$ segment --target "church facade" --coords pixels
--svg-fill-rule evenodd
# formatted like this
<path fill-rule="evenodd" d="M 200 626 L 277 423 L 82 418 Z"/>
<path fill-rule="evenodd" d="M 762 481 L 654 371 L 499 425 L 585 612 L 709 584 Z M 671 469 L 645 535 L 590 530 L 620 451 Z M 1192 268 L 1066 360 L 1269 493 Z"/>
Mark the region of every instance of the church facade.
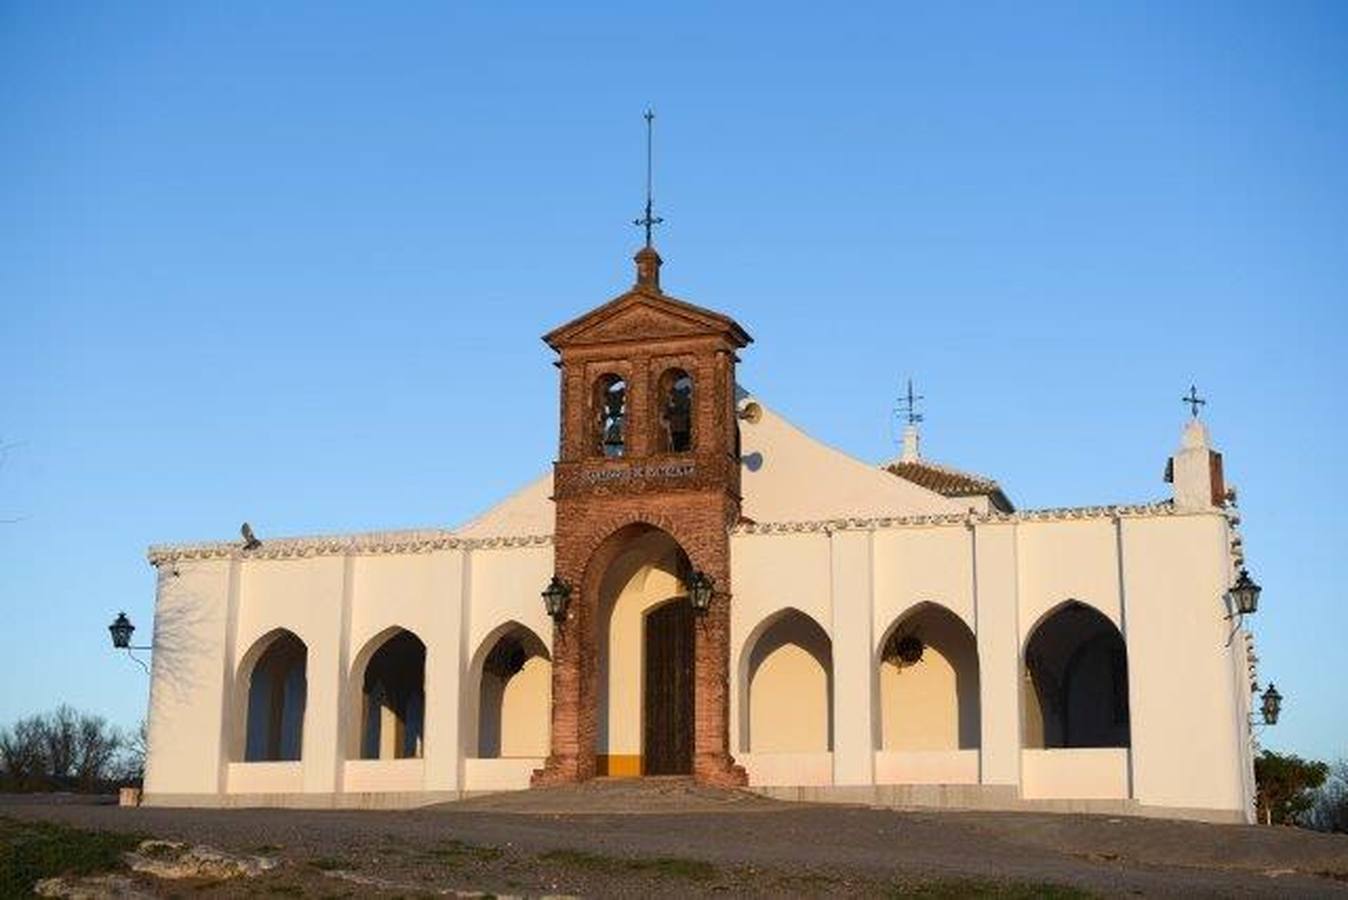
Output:
<path fill-rule="evenodd" d="M 1252 644 L 1227 595 L 1244 561 L 1237 514 L 1203 422 L 1191 419 L 1167 468 L 1172 496 L 1154 503 L 1017 511 L 997 483 L 926 460 L 910 424 L 900 458 L 880 467 L 855 460 L 802 433 L 737 384 L 736 365 L 751 336 L 733 319 L 664 294 L 654 248 L 637 253 L 637 283 L 626 293 L 544 336 L 560 368 L 560 448 L 551 472 L 462 528 L 151 547 L 149 559 L 158 570 L 145 803 L 164 805 L 407 806 L 596 777 L 680 775 L 791 799 L 975 808 L 1080 810 L 1248 821 L 1253 813 Z"/>

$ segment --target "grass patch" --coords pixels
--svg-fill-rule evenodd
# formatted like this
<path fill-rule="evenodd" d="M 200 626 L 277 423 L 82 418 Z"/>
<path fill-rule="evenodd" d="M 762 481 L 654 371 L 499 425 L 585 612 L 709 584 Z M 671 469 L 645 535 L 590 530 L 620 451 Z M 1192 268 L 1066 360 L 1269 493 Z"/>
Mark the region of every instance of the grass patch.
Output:
<path fill-rule="evenodd" d="M 499 859 L 503 854 L 502 850 L 496 847 L 470 844 L 456 839 L 442 841 L 438 846 L 424 852 L 424 857 L 455 867 L 467 862 L 487 864 Z"/>
<path fill-rule="evenodd" d="M 705 861 L 675 857 L 633 858 L 605 856 L 584 851 L 554 850 L 540 855 L 538 859 L 544 862 L 609 874 L 635 873 L 687 880 L 704 881 L 715 878 L 719 872 L 715 866 Z"/>
<path fill-rule="evenodd" d="M 136 835 L 86 831 L 56 824 L 0 818 L 0 897 L 30 896 L 34 885 L 41 879 L 63 875 L 86 875 L 123 868 L 122 854 L 136 847 L 142 838 Z"/>
<path fill-rule="evenodd" d="M 782 876 L 777 879 L 777 884 L 784 892 L 799 893 L 816 893 L 821 891 L 826 887 L 833 885 L 838 880 L 830 876 L 812 872 L 797 874 L 790 874 Z"/>
<path fill-rule="evenodd" d="M 303 896 L 305 892 L 303 886 L 293 883 L 274 883 L 266 887 L 267 893 L 275 895 L 292 896 Z"/>
<path fill-rule="evenodd" d="M 896 884 L 888 896 L 895 898 L 952 898 L 985 897 L 1001 900 L 1078 900 L 1095 896 L 1089 892 L 1070 886 L 1044 882 L 1029 882 L 955 878 Z"/>
<path fill-rule="evenodd" d="M 352 868 L 346 861 L 331 857 L 318 857 L 307 861 L 310 866 L 321 871 L 329 871 Z"/>

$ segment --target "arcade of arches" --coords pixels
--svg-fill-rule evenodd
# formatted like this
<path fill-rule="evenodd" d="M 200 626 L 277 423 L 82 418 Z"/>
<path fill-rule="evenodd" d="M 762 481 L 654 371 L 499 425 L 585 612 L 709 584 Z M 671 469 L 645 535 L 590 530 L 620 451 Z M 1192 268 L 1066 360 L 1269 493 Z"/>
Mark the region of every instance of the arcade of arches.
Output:
<path fill-rule="evenodd" d="M 694 614 L 687 598 L 688 559 L 673 538 L 651 527 L 637 532 L 612 559 L 601 583 L 597 752 L 600 775 L 687 774 L 692 767 Z M 1123 638 L 1110 620 L 1084 603 L 1069 601 L 1041 620 L 1025 644 L 1023 693 L 1024 745 L 1028 748 L 1129 747 L 1127 661 Z M 958 616 L 936 603 L 921 603 L 896 620 L 884 634 L 877 664 L 877 749 L 888 751 L 975 749 L 980 746 L 979 664 L 975 636 Z M 738 674 L 740 697 L 739 748 L 750 753 L 825 753 L 833 748 L 833 649 L 829 634 L 807 614 L 789 607 L 764 619 L 745 642 Z M 547 644 L 528 628 L 511 621 L 485 639 L 474 664 L 477 701 L 472 745 L 478 758 L 540 758 L 548 753 L 552 666 Z M 423 755 L 425 646 L 413 632 L 395 628 L 367 646 L 360 675 L 357 759 L 396 759 Z M 244 658 L 242 743 L 233 756 L 247 762 L 300 760 L 302 756 L 307 650 L 296 634 L 280 629 L 259 640 Z"/>

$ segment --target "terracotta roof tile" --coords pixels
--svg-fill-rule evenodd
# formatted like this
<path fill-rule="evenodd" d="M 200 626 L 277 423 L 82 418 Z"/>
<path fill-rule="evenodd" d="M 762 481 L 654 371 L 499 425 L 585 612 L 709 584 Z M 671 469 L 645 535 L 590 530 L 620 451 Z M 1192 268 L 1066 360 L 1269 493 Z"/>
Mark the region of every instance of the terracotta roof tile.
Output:
<path fill-rule="evenodd" d="M 1008 512 L 1014 509 L 996 481 L 923 460 L 911 461 L 898 460 L 884 465 L 885 470 L 917 485 L 948 497 L 988 496 L 994 508 Z"/>

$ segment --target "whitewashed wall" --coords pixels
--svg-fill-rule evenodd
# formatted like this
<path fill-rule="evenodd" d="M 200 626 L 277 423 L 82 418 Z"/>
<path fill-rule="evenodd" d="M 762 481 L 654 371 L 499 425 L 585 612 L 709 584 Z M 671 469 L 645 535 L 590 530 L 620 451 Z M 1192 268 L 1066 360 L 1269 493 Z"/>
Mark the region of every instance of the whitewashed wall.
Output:
<path fill-rule="evenodd" d="M 731 750 L 757 784 L 839 786 L 934 782 L 1008 787 L 1027 799 L 1110 799 L 1161 809 L 1247 812 L 1249 803 L 1248 694 L 1243 643 L 1228 644 L 1223 595 L 1231 580 L 1230 528 L 1220 511 L 1170 513 L 1156 511 L 932 520 L 774 532 L 739 529 L 732 535 Z M 481 664 L 497 636 L 523 626 L 551 651 L 552 628 L 537 594 L 552 572 L 552 547 L 536 541 L 515 546 L 449 547 L 426 552 L 328 554 L 288 559 L 182 559 L 162 568 L 157 602 L 146 792 L 151 803 L 264 802 L 340 802 L 358 793 L 373 803 L 385 795 L 450 796 L 463 791 L 524 787 L 538 759 L 476 759 Z M 1089 604 L 1115 623 L 1125 638 L 1129 662 L 1131 749 L 1110 753 L 1022 749 L 1022 656 L 1026 640 L 1044 616 L 1070 599 Z M 977 748 L 883 747 L 879 652 L 890 629 L 905 615 L 928 604 L 948 610 L 974 634 L 978 658 L 979 738 Z M 832 746 L 801 752 L 756 752 L 744 742 L 749 730 L 747 667 L 752 647 L 767 627 L 789 609 L 811 620 L 831 641 Z M 424 759 L 351 760 L 362 664 L 376 640 L 397 627 L 413 631 L 427 645 Z M 307 646 L 308 695 L 301 763 L 241 763 L 241 701 L 250 649 L 280 627 L 294 632 Z"/>
<path fill-rule="evenodd" d="M 919 783 L 941 778 L 1018 787 L 1026 799 L 1107 799 L 1172 810 L 1210 810 L 1245 816 L 1250 808 L 1243 648 L 1226 644 L 1224 593 L 1231 582 L 1230 530 L 1220 510 L 1173 515 L 1159 508 L 1153 513 L 1116 516 L 1104 511 L 1085 514 L 866 527 L 856 523 L 802 531 L 741 530 L 732 537 L 732 751 L 749 771 L 751 782 L 765 785 Z M 1118 751 L 1024 750 L 1021 719 L 1024 647 L 1034 628 L 1056 609 L 1073 599 L 1097 609 L 1119 628 L 1128 649 L 1131 748 Z M 882 749 L 878 651 L 894 623 L 922 603 L 943 606 L 970 627 L 978 647 L 980 729 L 978 749 L 903 753 Z M 742 664 L 765 623 L 784 607 L 797 608 L 817 621 L 833 637 L 835 734 L 831 760 L 778 758 L 749 752 L 742 742 L 745 698 Z"/>
<path fill-rule="evenodd" d="M 476 718 L 481 662 L 496 633 L 512 623 L 531 630 L 550 651 L 552 629 L 537 593 L 552 571 L 552 547 L 538 544 L 497 548 L 377 554 L 331 554 L 297 558 L 258 558 L 176 562 L 162 566 L 157 601 L 146 792 L 147 803 L 220 803 L 235 795 L 250 803 L 304 804 L 301 794 L 322 805 L 343 794 L 403 794 L 452 795 L 475 788 L 468 777 L 473 773 L 485 784 L 527 785 L 530 761 L 510 760 L 508 778 L 500 765 L 465 766 L 476 751 Z M 363 665 L 384 639 L 399 628 L 411 631 L 426 644 L 424 751 L 421 760 L 355 760 Z M 301 763 L 243 763 L 242 750 L 250 650 L 280 627 L 295 633 L 305 644 L 307 689 Z"/>

